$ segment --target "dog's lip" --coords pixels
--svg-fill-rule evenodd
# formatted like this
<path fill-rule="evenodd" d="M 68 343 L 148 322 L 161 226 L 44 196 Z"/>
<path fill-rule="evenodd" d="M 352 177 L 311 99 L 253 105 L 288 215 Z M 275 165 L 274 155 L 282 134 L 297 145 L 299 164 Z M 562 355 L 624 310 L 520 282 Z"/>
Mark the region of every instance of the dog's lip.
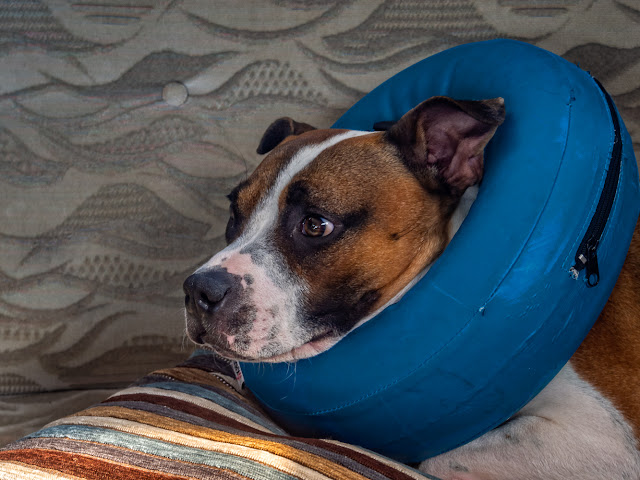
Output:
<path fill-rule="evenodd" d="M 307 342 L 304 345 L 316 342 L 324 339 L 328 337 L 333 333 L 333 329 L 331 329 L 324 332 L 317 334 L 314 336 Z"/>
<path fill-rule="evenodd" d="M 235 352 L 218 347 L 214 347 L 211 345 L 206 343 L 204 344 L 199 344 L 198 347 L 203 349 L 208 350 L 226 359 L 234 361 L 243 362 L 256 362 L 261 360 L 256 360 L 249 357 L 245 357 Z"/>
<path fill-rule="evenodd" d="M 209 344 L 200 345 L 200 347 L 210 350 L 227 359 L 240 362 L 253 363 L 261 363 L 259 362 L 271 363 L 295 362 L 295 361 L 315 356 L 327 350 L 336 343 L 340 339 L 332 335 L 333 330 L 328 330 L 314 336 L 308 341 L 303 344 L 288 351 L 267 357 L 249 357 L 222 347 L 215 347 Z"/>
<path fill-rule="evenodd" d="M 317 334 L 305 343 L 286 352 L 267 357 L 250 360 L 253 362 L 265 362 L 270 363 L 293 362 L 303 359 L 312 357 L 324 352 L 334 345 L 340 339 L 334 335 L 333 329 Z"/>

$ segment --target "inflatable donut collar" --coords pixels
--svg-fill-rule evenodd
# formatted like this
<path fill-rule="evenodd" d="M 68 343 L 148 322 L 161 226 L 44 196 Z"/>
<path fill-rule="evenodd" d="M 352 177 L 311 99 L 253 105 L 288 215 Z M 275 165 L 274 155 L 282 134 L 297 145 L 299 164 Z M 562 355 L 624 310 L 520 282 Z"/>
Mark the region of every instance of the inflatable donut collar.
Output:
<path fill-rule="evenodd" d="M 601 312 L 622 266 L 640 209 L 637 167 L 628 133 L 609 97 L 587 72 L 549 52 L 518 41 L 498 40 L 463 45 L 434 55 L 402 71 L 364 97 L 337 121 L 333 127 L 371 131 L 375 121 L 394 121 L 423 100 L 438 95 L 470 100 L 504 97 L 508 117 L 486 149 L 484 177 L 478 197 L 457 235 L 427 274 L 405 297 L 353 332 L 329 350 L 313 358 L 292 364 L 241 364 L 247 384 L 280 425 L 295 435 L 333 438 L 357 444 L 405 462 L 416 462 L 470 441 L 507 420 L 543 388 L 571 357 Z"/>

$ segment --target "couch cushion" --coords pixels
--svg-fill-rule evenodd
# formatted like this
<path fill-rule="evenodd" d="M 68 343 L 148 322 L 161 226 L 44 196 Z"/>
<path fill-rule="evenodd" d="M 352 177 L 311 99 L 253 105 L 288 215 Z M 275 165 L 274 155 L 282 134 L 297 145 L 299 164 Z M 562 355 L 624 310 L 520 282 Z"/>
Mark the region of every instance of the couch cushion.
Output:
<path fill-rule="evenodd" d="M 90 389 L 88 390 L 76 390 L 49 392 L 34 394 L 12 395 L 0 395 L 0 448 L 40 428 L 45 424 L 78 411 L 98 402 L 119 390 L 120 389 Z"/>
<path fill-rule="evenodd" d="M 430 478 L 410 468 L 360 448 L 334 441 L 291 437 L 269 419 L 252 397 L 236 380 L 231 366 L 224 360 L 210 354 L 197 353 L 178 367 L 155 371 L 128 388 L 113 395 L 101 403 L 70 416 L 54 421 L 39 431 L 25 437 L 0 451 L 0 478 L 50 479 L 53 473 L 58 478 L 100 479 L 105 478 L 167 479 L 172 478 L 224 478 L 283 479 L 287 478 L 376 479 L 423 479 Z"/>

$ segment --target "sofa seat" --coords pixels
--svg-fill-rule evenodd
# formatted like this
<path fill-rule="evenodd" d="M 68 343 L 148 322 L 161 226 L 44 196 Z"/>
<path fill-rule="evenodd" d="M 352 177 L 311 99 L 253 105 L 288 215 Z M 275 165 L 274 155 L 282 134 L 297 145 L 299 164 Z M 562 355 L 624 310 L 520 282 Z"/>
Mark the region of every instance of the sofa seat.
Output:
<path fill-rule="evenodd" d="M 387 479 L 434 479 L 411 468 L 361 448 L 335 441 L 292 437 L 271 421 L 247 390 L 239 384 L 229 363 L 210 353 L 197 352 L 178 367 L 155 371 L 96 405 L 55 421 L 0 450 L 0 479 L 49 479 L 53 478 L 96 479 L 242 479 Z"/>

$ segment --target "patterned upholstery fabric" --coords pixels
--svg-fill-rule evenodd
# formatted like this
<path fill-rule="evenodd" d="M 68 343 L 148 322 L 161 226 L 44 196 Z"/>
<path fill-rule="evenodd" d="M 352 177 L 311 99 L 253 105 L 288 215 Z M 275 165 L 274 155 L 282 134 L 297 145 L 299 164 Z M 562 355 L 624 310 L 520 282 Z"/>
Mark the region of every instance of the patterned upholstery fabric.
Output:
<path fill-rule="evenodd" d="M 333 441 L 296 438 L 288 436 L 263 413 L 247 392 L 241 389 L 229 364 L 210 354 L 199 354 L 178 367 L 156 371 L 97 405 L 55 422 L 0 451 L 0 479 L 26 478 L 31 479 L 70 478 L 81 479 L 212 479 L 334 479 L 338 480 L 389 479 L 406 480 L 431 478 L 400 464 L 359 448 Z"/>
<path fill-rule="evenodd" d="M 255 150 L 263 130 L 278 116 L 288 116 L 319 126 L 330 126 L 347 108 L 382 81 L 426 56 L 465 42 L 501 37 L 523 39 L 578 63 L 599 78 L 614 97 L 640 155 L 640 6 L 636 0 L 429 0 L 263 0 L 0 0 L 0 446 L 40 428 L 43 424 L 93 404 L 150 371 L 179 363 L 190 353 L 189 341 L 184 340 L 181 281 L 222 246 L 228 206 L 225 195 L 260 162 Z"/>

